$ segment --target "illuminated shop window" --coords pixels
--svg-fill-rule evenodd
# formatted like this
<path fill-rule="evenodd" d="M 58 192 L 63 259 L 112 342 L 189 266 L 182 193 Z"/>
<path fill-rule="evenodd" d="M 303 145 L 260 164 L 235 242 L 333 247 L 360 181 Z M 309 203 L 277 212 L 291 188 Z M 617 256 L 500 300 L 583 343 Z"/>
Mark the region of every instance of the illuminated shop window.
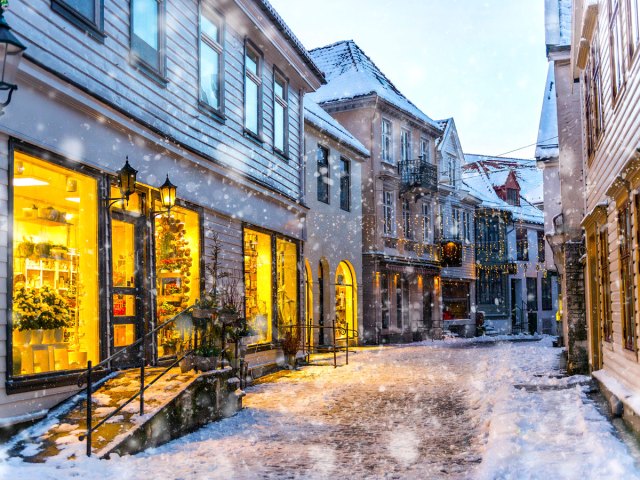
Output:
<path fill-rule="evenodd" d="M 272 244 L 270 235 L 246 229 L 244 233 L 244 264 L 245 286 L 245 304 L 247 320 L 258 336 L 258 343 L 267 343 L 272 341 L 272 287 L 273 283 L 272 276 Z"/>
<path fill-rule="evenodd" d="M 356 306 L 355 285 L 355 280 L 350 267 L 347 263 L 343 261 L 339 265 L 336 272 L 336 297 L 335 301 L 336 321 L 336 326 L 340 328 L 336 333 L 338 338 L 346 337 L 346 329 L 348 329 L 349 338 L 353 338 L 355 334 L 354 331 L 357 327 L 356 322 Z"/>
<path fill-rule="evenodd" d="M 20 152 L 15 152 L 13 171 L 13 229 L 12 374 L 16 376 L 85 368 L 88 360 L 98 363 L 99 357 L 98 254 L 97 233 L 98 201 L 96 180 L 86 175 L 47 162 Z"/>
<path fill-rule="evenodd" d="M 157 297 L 157 313 L 158 325 L 170 319 L 191 305 L 199 298 L 200 284 L 200 220 L 197 212 L 178 206 L 172 208 L 170 216 L 160 215 L 155 218 L 156 279 Z M 174 355 L 179 339 L 179 331 L 174 327 L 168 327 L 158 331 L 159 356 Z M 158 202 L 156 209 L 162 208 Z"/>
<path fill-rule="evenodd" d="M 277 239 L 276 243 L 277 259 L 277 278 L 278 322 L 278 327 L 284 327 L 298 324 L 298 310 L 297 247 L 295 243 L 281 239 Z"/>

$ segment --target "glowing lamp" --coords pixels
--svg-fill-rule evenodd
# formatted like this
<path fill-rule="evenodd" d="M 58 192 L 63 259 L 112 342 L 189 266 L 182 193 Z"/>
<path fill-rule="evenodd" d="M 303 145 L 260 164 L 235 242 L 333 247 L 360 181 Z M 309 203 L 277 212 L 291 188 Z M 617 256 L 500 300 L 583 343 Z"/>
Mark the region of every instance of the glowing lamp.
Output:
<path fill-rule="evenodd" d="M 177 187 L 170 182 L 168 174 L 164 183 L 160 188 L 161 200 L 162 206 L 168 210 L 175 206 L 176 198 L 176 193 Z"/>
<path fill-rule="evenodd" d="M 16 79 L 19 65 L 26 47 L 11 33 L 11 29 L 4 18 L 4 9 L 0 5 L 0 91 L 8 91 L 7 98 L 0 106 L 5 107 L 10 103 L 12 94 L 18 87 L 16 83 Z"/>
<path fill-rule="evenodd" d="M 136 184 L 136 179 L 138 171 L 131 167 L 128 161 L 128 157 L 127 156 L 125 165 L 117 172 L 118 178 L 118 185 L 121 195 L 123 199 L 128 202 L 129 197 L 135 192 Z"/>

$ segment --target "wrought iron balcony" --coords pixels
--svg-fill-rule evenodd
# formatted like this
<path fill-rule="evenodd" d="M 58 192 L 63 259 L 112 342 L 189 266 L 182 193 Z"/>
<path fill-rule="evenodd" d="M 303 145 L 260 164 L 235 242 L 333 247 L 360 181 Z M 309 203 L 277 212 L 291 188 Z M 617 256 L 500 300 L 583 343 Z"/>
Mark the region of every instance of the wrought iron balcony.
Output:
<path fill-rule="evenodd" d="M 401 193 L 412 191 L 416 193 L 437 192 L 437 167 L 426 161 L 422 156 L 417 159 L 400 161 L 398 164 L 398 173 L 401 178 Z"/>

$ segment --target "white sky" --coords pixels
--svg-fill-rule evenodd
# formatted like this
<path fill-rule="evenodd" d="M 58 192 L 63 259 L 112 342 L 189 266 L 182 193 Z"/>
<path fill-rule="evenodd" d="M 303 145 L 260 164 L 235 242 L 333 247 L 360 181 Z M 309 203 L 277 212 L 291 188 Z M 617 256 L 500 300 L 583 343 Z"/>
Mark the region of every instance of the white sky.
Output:
<path fill-rule="evenodd" d="M 547 68 L 544 38 L 544 0 L 269 0 L 305 46 L 309 49 L 352 38 L 399 89 L 406 96 L 430 117 L 436 120 L 454 116 L 464 151 L 468 153 L 498 155 L 536 142 Z M 508 155 L 533 159 L 535 146 Z"/>

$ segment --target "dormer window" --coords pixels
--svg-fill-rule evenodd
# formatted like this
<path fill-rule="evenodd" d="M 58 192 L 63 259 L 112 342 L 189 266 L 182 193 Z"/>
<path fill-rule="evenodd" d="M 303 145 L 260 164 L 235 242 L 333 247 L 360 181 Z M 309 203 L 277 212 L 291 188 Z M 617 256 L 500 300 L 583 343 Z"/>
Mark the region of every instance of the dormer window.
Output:
<path fill-rule="evenodd" d="M 511 188 L 507 188 L 506 200 L 510 205 L 519 206 L 520 206 L 520 204 L 519 193 L 517 189 Z"/>

